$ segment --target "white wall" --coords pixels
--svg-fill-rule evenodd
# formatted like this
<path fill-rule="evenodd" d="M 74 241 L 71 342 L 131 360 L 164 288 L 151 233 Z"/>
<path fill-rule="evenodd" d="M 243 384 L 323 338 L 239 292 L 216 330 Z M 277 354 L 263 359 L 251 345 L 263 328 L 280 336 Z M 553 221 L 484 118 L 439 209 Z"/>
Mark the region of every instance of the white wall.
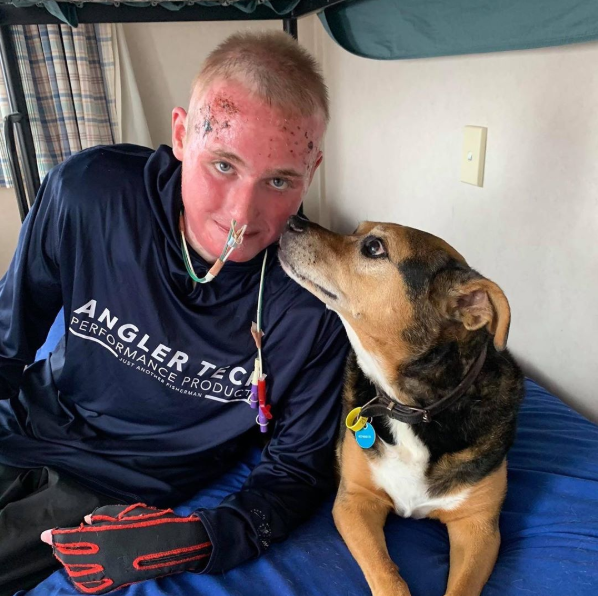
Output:
<path fill-rule="evenodd" d="M 325 35 L 321 54 L 332 99 L 333 120 L 326 139 L 325 199 L 320 206 L 321 219 L 335 230 L 352 230 L 359 219 L 394 221 L 441 235 L 467 258 L 470 264 L 503 287 L 512 305 L 510 347 L 528 373 L 584 413 L 598 420 L 598 307 L 598 117 L 598 43 L 526 51 L 408 61 L 382 62 L 358 58 L 344 51 Z M 464 125 L 488 126 L 486 173 L 483 189 L 459 182 L 462 133 Z"/>
<path fill-rule="evenodd" d="M 21 223 L 18 208 L 13 188 L 0 188 L 0 278 L 3 276 L 7 269 L 16 247 Z"/>

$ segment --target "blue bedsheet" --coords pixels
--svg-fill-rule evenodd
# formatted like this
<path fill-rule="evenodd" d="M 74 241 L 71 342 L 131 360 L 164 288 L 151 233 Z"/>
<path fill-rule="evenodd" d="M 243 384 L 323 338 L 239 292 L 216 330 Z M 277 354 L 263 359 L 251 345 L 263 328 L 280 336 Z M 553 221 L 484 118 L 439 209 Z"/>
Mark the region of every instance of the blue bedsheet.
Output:
<path fill-rule="evenodd" d="M 531 380 L 527 380 L 525 398 L 520 417 L 517 438 L 509 457 L 509 488 L 501 519 L 502 544 L 497 565 L 484 591 L 484 596 L 598 596 L 598 427 L 585 419 Z M 288 541 L 273 545 L 265 556 L 222 575 L 204 576 L 185 573 L 131 586 L 118 592 L 119 596 L 257 596 L 358 596 L 370 594 L 364 578 L 335 529 L 331 515 L 332 496 L 311 520 L 295 531 Z M 447 532 L 440 523 L 430 520 L 410 520 L 391 516 L 385 528 L 389 550 L 410 587 L 413 596 L 443 596 L 447 580 L 449 551 Z M 246 460 L 211 486 L 204 489 L 177 511 L 186 515 L 198 506 L 216 506 L 225 495 L 238 489 L 259 458 L 259 452 L 247 453 Z M 77 595 L 63 571 L 58 571 L 28 594 L 32 596 Z M 61 333 L 60 327 L 54 329 L 44 350 L 52 349 Z"/>

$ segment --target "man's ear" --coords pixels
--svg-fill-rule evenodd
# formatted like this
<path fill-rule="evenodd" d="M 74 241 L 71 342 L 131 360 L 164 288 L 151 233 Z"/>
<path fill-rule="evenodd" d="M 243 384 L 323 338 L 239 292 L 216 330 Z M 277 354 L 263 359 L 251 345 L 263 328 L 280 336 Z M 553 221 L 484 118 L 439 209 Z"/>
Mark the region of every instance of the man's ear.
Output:
<path fill-rule="evenodd" d="M 445 313 L 450 319 L 461 322 L 466 329 L 473 331 L 486 326 L 488 332 L 494 336 L 494 345 L 497 350 L 501 351 L 506 348 L 511 317 L 509 304 L 505 295 L 498 285 L 488 279 L 480 278 L 458 283 L 451 286 L 445 299 Z"/>
<path fill-rule="evenodd" d="M 183 161 L 184 148 L 186 137 L 187 117 L 187 113 L 182 107 L 176 107 L 172 113 L 172 145 L 173 153 L 179 161 Z"/>
<path fill-rule="evenodd" d="M 318 154 L 312 170 L 310 176 L 308 187 L 310 186 L 312 181 L 315 174 L 315 173 L 321 164 L 323 159 L 323 155 L 322 151 L 318 151 Z"/>

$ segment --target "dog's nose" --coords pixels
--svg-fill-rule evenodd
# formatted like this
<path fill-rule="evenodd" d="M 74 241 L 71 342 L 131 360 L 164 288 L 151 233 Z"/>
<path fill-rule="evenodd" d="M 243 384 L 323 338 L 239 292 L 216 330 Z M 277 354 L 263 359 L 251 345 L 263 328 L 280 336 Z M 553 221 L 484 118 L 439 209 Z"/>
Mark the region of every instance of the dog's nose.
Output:
<path fill-rule="evenodd" d="M 296 215 L 293 215 L 288 219 L 287 224 L 287 228 L 292 231 L 300 233 L 305 231 L 309 224 L 308 220 Z"/>

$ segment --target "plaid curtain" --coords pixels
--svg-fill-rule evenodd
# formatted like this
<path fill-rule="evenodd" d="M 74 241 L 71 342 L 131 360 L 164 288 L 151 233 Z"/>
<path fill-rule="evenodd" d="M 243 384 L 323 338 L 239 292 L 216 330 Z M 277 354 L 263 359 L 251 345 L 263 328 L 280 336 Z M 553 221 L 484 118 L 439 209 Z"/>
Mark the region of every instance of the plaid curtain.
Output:
<path fill-rule="evenodd" d="M 76 29 L 66 25 L 38 25 L 12 26 L 12 31 L 32 128 L 40 179 L 53 167 L 77 151 L 99 144 L 114 144 L 119 138 L 116 103 L 115 64 L 111 26 L 107 24 L 81 25 Z M 0 159 L 0 186 L 12 186 L 3 135 L 2 136 Z M 3 118 L 10 111 L 3 81 L 0 85 L 0 107 Z"/>

